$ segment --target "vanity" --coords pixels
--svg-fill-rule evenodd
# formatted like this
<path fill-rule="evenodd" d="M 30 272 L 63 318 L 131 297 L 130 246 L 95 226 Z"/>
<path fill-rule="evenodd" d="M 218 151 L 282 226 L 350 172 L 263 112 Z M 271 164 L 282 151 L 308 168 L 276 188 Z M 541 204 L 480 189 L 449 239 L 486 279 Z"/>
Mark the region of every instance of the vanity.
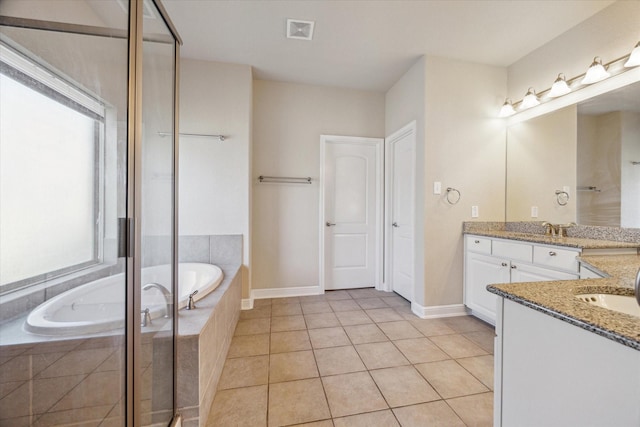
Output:
<path fill-rule="evenodd" d="M 542 230 L 538 224 L 513 223 L 499 224 L 466 223 L 464 231 L 465 251 L 465 303 L 473 315 L 495 325 L 496 331 L 494 358 L 494 426 L 640 426 L 640 317 L 596 306 L 587 298 L 577 296 L 600 294 L 626 296 L 632 295 L 636 271 L 640 268 L 639 242 L 626 242 L 570 237 L 557 238 L 534 232 Z"/>

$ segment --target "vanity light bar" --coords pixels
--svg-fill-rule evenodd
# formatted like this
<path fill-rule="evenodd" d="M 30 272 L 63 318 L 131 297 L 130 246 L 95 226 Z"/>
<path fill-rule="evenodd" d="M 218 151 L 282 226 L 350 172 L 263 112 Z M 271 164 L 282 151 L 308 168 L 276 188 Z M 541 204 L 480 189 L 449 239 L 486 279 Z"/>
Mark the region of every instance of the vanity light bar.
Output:
<path fill-rule="evenodd" d="M 593 61 L 586 72 L 567 80 L 561 72 L 552 87 L 540 92 L 536 92 L 533 88 L 529 88 L 523 99 L 513 103 L 509 98 L 506 99 L 498 115 L 500 117 L 508 117 L 517 113 L 536 106 L 544 102 L 583 88 L 608 78 L 614 75 L 618 75 L 634 67 L 640 66 L 640 41 L 634 48 L 631 53 L 618 58 L 604 64 L 599 57 L 595 57 Z M 622 61 L 626 61 L 622 67 L 618 68 L 610 67 Z"/>

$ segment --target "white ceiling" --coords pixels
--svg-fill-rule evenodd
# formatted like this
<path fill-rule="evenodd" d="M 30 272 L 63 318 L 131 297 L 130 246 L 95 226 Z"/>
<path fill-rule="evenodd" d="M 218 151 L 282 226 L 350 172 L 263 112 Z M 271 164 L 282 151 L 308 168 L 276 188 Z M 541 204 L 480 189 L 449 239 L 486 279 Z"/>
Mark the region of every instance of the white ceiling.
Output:
<path fill-rule="evenodd" d="M 181 57 L 252 65 L 255 78 L 381 91 L 389 89 L 420 56 L 426 54 L 499 66 L 508 66 L 614 2 L 609 0 L 486 1 L 480 0 L 419 1 L 327 0 L 251 0 L 239 1 L 217 0 L 162 0 L 183 41 Z M 310 42 L 285 38 L 286 18 L 315 21 L 314 39 Z"/>

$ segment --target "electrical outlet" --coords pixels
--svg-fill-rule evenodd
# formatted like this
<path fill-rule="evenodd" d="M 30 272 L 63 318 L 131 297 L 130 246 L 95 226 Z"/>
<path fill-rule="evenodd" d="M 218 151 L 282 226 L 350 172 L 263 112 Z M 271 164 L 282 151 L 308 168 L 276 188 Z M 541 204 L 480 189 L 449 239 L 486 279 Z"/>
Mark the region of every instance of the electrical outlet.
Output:
<path fill-rule="evenodd" d="M 440 195 L 442 190 L 442 187 L 441 182 L 434 182 L 433 185 L 433 194 L 436 195 Z"/>
<path fill-rule="evenodd" d="M 472 212 L 471 214 L 472 218 L 478 218 L 479 216 L 479 210 L 478 206 L 472 206 Z"/>
<path fill-rule="evenodd" d="M 531 209 L 531 217 L 533 218 L 537 218 L 538 216 L 538 207 L 536 206 L 532 206 Z"/>

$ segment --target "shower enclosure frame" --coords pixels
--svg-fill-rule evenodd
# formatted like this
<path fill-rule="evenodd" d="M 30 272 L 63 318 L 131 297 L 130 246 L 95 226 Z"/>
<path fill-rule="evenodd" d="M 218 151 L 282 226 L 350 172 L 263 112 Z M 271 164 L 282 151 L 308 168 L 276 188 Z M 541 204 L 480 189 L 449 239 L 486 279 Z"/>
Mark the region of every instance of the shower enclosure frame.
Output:
<path fill-rule="evenodd" d="M 6 16 L 0 16 L 0 25 L 5 26 L 77 34 L 128 39 L 127 164 L 126 168 L 127 184 L 125 231 L 119 235 L 126 241 L 117 243 L 126 251 L 122 255 L 127 258 L 126 266 L 125 359 L 125 413 L 124 420 L 126 426 L 141 426 L 141 383 L 140 352 L 142 335 L 140 330 L 142 246 L 141 216 L 142 198 L 142 98 L 143 41 L 150 41 L 172 43 L 174 47 L 173 66 L 173 137 L 172 222 L 171 254 L 173 294 L 174 299 L 172 320 L 173 354 L 173 418 L 170 425 L 175 424 L 179 416 L 176 412 L 177 371 L 176 366 L 176 339 L 178 328 L 178 308 L 176 291 L 178 280 L 178 211 L 179 119 L 179 64 L 181 39 L 160 0 L 129 0 L 129 31 L 101 27 Z M 173 38 L 143 39 L 143 14 L 144 2 L 151 2 L 154 6 Z"/>

